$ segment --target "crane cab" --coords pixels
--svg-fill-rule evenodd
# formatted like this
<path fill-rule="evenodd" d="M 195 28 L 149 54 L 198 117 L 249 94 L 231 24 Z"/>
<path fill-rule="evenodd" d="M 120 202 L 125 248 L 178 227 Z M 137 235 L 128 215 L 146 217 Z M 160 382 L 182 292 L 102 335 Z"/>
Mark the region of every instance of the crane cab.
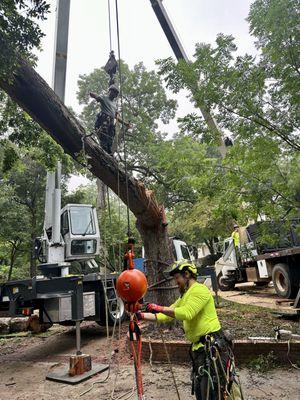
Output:
<path fill-rule="evenodd" d="M 99 254 L 100 246 L 100 234 L 97 216 L 95 208 L 91 205 L 79 204 L 67 204 L 61 211 L 61 234 L 65 250 L 65 261 L 82 260 L 94 258 L 95 256 Z"/>

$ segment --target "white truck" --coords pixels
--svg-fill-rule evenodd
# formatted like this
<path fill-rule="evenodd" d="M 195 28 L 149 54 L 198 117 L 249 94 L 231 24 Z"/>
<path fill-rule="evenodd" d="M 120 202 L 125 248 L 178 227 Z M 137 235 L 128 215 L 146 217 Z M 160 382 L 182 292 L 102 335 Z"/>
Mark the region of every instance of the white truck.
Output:
<path fill-rule="evenodd" d="M 236 248 L 231 237 L 223 241 L 222 257 L 215 263 L 218 285 L 221 291 L 233 290 L 236 283 L 249 282 L 253 282 L 258 286 L 266 285 L 272 280 L 276 292 L 280 297 L 287 298 L 293 298 L 298 294 L 300 283 L 300 237 L 296 230 L 299 225 L 299 218 L 288 222 L 288 229 L 286 221 L 279 223 L 265 221 L 251 225 L 246 228 L 241 229 L 240 235 L 241 241 L 240 246 Z M 266 229 L 277 237 L 276 243 L 268 244 L 259 239 L 262 231 L 266 232 Z"/>

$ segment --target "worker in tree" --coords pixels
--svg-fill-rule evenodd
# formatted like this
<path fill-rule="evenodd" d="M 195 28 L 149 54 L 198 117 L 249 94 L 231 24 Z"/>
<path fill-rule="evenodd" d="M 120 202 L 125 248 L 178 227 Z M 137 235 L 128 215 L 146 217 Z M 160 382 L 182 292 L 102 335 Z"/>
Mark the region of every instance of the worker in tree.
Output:
<path fill-rule="evenodd" d="M 215 400 L 228 399 L 230 394 L 234 391 L 235 400 L 241 399 L 242 397 L 236 378 L 234 366 L 234 361 L 230 339 L 223 332 L 216 311 L 213 297 L 209 289 L 204 285 L 197 282 L 197 269 L 194 264 L 186 260 L 182 260 L 173 264 L 170 274 L 176 281 L 180 292 L 180 296 L 176 302 L 168 307 L 155 304 L 147 304 L 145 313 L 137 312 L 136 315 L 139 320 L 153 321 L 157 321 L 158 323 L 169 322 L 175 319 L 182 321 L 186 337 L 192 344 L 190 352 L 193 370 L 192 377 L 192 394 L 195 394 L 197 400 Z"/>
<path fill-rule="evenodd" d="M 91 92 L 90 96 L 100 103 L 101 110 L 97 117 L 95 125 L 95 129 L 101 146 L 108 154 L 112 155 L 112 146 L 115 135 L 115 122 L 118 121 L 122 123 L 122 120 L 119 115 L 117 111 L 116 100 L 119 94 L 119 89 L 114 85 L 110 85 L 108 96 L 101 96 Z M 130 123 L 123 123 L 128 128 L 131 126 Z"/>

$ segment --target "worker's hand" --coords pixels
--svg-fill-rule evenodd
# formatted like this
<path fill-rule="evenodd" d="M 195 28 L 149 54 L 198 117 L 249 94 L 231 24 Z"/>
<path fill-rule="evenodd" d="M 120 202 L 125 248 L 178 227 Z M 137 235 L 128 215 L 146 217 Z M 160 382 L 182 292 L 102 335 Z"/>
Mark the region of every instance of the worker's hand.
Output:
<path fill-rule="evenodd" d="M 143 313 L 139 311 L 135 313 L 136 317 L 138 321 L 144 320 L 144 313 Z"/>
<path fill-rule="evenodd" d="M 125 310 L 129 313 L 134 313 L 141 309 L 142 307 L 143 306 L 139 303 L 125 303 Z"/>
<path fill-rule="evenodd" d="M 158 305 L 154 303 L 149 303 L 146 307 L 146 312 L 148 312 L 154 314 L 160 313 L 163 312 L 164 308 L 163 306 Z"/>
<path fill-rule="evenodd" d="M 98 97 L 97 94 L 93 93 L 95 92 L 91 92 L 89 93 L 90 97 L 91 97 L 95 99 Z"/>

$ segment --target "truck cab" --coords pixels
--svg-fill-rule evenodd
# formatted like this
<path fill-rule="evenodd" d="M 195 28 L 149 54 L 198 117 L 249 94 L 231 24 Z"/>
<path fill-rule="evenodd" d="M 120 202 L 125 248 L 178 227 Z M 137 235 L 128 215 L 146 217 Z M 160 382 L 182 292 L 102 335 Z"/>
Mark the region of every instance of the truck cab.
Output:
<path fill-rule="evenodd" d="M 183 241 L 176 237 L 171 237 L 170 239 L 172 242 L 172 248 L 173 254 L 175 261 L 180 261 L 178 260 L 184 259 L 192 261 L 193 259 L 193 257 L 186 242 Z"/>
<path fill-rule="evenodd" d="M 234 245 L 232 238 L 226 238 L 223 242 L 223 255 L 215 264 L 216 273 L 220 290 L 225 291 L 234 289 L 236 283 L 247 282 L 253 282 L 258 286 L 262 286 L 267 284 L 272 280 L 277 295 L 284 298 L 291 298 L 295 297 L 299 290 L 300 282 L 300 237 L 297 232 L 297 227 L 300 221 L 299 219 L 288 221 L 264 221 L 250 225 L 246 228 L 242 228 L 240 235 L 240 245 L 237 249 Z M 262 233 L 264 231 L 272 233 L 277 238 L 275 242 L 266 241 Z"/>

